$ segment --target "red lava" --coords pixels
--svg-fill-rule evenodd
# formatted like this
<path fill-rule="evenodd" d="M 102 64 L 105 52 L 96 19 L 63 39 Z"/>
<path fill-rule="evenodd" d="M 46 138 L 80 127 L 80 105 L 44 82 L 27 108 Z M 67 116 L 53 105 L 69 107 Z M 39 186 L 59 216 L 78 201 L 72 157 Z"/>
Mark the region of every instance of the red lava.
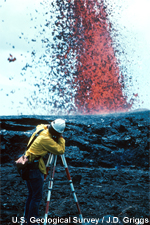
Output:
<path fill-rule="evenodd" d="M 75 98 L 75 103 L 78 108 L 79 112 L 86 114 L 94 114 L 111 112 L 122 111 L 127 111 L 131 108 L 131 104 L 127 103 L 127 96 L 123 95 L 124 79 L 119 69 L 112 45 L 112 40 L 110 35 L 109 28 L 106 18 L 106 14 L 103 2 L 100 3 L 96 0 L 88 0 L 82 1 L 74 0 L 74 5 L 73 9 L 75 22 L 73 28 L 74 44 L 73 49 L 77 54 L 77 60 L 78 62 L 76 66 L 77 71 L 75 80 L 77 91 Z"/>

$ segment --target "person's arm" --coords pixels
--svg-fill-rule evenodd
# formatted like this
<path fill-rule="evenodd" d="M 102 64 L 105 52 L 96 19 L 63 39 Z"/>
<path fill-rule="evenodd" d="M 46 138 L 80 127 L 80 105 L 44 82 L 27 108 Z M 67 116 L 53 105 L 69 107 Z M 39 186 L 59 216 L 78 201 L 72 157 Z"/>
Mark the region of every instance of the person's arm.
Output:
<path fill-rule="evenodd" d="M 49 138 L 42 138 L 40 142 L 40 144 L 42 147 L 43 148 L 47 151 L 57 155 L 64 154 L 65 150 L 65 139 L 63 137 L 59 137 L 58 139 L 58 143 L 51 138 L 47 137 Z"/>

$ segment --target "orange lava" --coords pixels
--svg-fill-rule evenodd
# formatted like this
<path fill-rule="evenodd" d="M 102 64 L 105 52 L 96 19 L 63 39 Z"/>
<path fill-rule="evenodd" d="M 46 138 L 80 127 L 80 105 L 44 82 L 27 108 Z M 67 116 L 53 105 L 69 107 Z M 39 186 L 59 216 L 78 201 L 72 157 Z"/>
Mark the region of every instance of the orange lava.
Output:
<path fill-rule="evenodd" d="M 9 62 L 13 62 L 16 61 L 16 58 L 14 57 L 10 54 L 10 57 L 8 59 Z"/>
<path fill-rule="evenodd" d="M 75 21 L 73 27 L 73 49 L 77 54 L 77 63 L 76 68 L 77 70 L 75 80 L 77 91 L 75 98 L 75 103 L 80 113 L 85 114 L 95 114 L 112 112 L 121 111 L 127 111 L 131 108 L 131 104 L 127 103 L 127 97 L 123 93 L 124 81 L 119 69 L 112 45 L 112 41 L 109 30 L 109 27 L 106 19 L 107 17 L 104 7 L 103 2 L 100 3 L 96 0 L 74 0 L 74 9 L 73 7 Z"/>

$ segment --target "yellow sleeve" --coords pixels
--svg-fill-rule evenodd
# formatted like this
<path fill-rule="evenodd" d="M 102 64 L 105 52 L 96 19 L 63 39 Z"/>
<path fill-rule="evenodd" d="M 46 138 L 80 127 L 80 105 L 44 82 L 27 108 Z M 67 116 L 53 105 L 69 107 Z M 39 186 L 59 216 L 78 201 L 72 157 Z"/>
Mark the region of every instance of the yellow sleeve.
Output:
<path fill-rule="evenodd" d="M 61 155 L 59 154 L 64 154 L 65 150 L 65 139 L 61 137 L 59 138 L 58 143 L 56 142 L 51 138 L 49 138 L 45 137 L 41 139 L 40 144 L 44 150 L 48 151 L 46 152 L 51 152 L 52 154 Z"/>

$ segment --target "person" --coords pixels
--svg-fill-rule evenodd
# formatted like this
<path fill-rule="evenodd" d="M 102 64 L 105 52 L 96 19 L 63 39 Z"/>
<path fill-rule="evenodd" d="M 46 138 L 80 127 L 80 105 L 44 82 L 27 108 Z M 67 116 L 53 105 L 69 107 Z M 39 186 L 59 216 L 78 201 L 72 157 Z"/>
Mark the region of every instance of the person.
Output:
<path fill-rule="evenodd" d="M 65 129 L 66 124 L 64 120 L 60 119 L 55 119 L 57 120 L 52 121 L 50 125 L 46 125 L 42 124 L 37 126 L 35 131 L 31 137 L 28 144 L 31 142 L 35 135 L 39 130 L 44 129 L 34 141 L 30 147 L 25 153 L 25 156 L 29 158 L 29 162 L 35 162 L 31 165 L 34 167 L 30 169 L 29 178 L 26 182 L 27 184 L 28 192 L 28 196 L 26 201 L 25 208 L 24 216 L 26 221 L 27 221 L 27 225 L 33 224 L 33 223 L 30 218 L 33 217 L 37 219 L 39 218 L 39 209 L 40 203 L 42 199 L 43 192 L 44 174 L 46 174 L 46 167 L 43 158 L 47 153 L 51 153 L 57 155 L 59 155 L 64 154 L 65 150 L 65 140 L 62 135 Z M 38 167 L 33 165 L 37 165 L 37 160 L 35 160 L 38 159 Z"/>

